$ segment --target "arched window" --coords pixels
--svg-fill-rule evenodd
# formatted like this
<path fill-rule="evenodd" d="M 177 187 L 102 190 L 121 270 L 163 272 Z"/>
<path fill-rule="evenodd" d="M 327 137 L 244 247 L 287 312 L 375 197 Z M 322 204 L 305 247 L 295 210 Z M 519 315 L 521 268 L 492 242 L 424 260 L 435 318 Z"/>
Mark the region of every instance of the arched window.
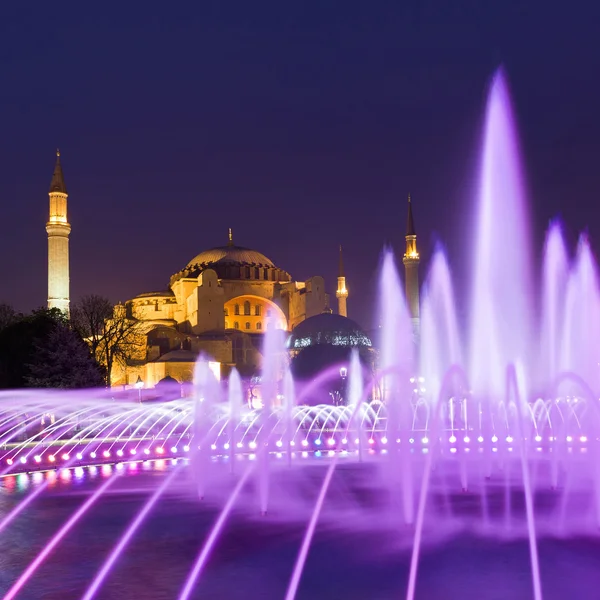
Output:
<path fill-rule="evenodd" d="M 229 324 L 228 320 L 225 320 L 225 329 L 229 329 Z"/>
<path fill-rule="evenodd" d="M 229 316 L 229 312 L 227 308 L 224 308 L 224 315 L 225 317 Z"/>
<path fill-rule="evenodd" d="M 250 301 L 245 301 L 244 304 L 244 314 L 245 316 L 249 316 L 251 313 Z"/>
<path fill-rule="evenodd" d="M 234 324 L 234 329 L 237 329 L 235 330 L 239 329 L 239 322 L 235 321 Z"/>
<path fill-rule="evenodd" d="M 257 322 L 256 325 L 256 329 L 258 330 L 262 330 L 262 324 L 261 322 Z"/>
<path fill-rule="evenodd" d="M 234 309 L 234 313 L 235 315 L 239 315 L 240 313 L 240 308 L 239 304 L 235 304 Z"/>
<path fill-rule="evenodd" d="M 249 322 L 246 322 L 245 325 L 245 329 L 248 330 L 249 330 L 251 326 Z"/>
<path fill-rule="evenodd" d="M 255 316 L 261 316 L 261 306 L 259 305 L 255 305 Z"/>

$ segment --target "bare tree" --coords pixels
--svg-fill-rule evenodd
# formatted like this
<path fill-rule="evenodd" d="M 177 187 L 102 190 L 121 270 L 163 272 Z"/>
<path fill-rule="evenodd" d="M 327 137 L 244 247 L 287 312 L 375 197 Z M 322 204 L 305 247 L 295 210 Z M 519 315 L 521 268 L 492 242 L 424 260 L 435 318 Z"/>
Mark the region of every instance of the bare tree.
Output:
<path fill-rule="evenodd" d="M 128 317 L 124 306 L 120 304 L 113 308 L 109 300 L 100 296 L 93 295 L 84 297 L 73 306 L 71 317 L 75 327 L 88 342 L 99 363 L 103 365 L 106 371 L 107 385 L 111 384 L 113 369 L 117 363 L 126 367 L 134 359 L 141 358 L 146 344 L 146 340 L 139 321 Z"/>
<path fill-rule="evenodd" d="M 102 339 L 105 334 L 105 322 L 113 316 L 113 305 L 107 298 L 97 295 L 92 294 L 83 297 L 72 305 L 70 313 L 71 323 L 73 327 L 89 345 L 93 355 L 96 356 Z"/>

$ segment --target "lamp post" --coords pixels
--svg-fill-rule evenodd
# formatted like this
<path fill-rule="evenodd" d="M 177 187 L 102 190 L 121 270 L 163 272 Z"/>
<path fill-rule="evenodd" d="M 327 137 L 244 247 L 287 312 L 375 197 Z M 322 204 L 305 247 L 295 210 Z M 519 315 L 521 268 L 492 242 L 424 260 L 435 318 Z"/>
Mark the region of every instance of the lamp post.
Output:
<path fill-rule="evenodd" d="M 144 383 L 139 374 L 136 383 L 134 384 L 136 389 L 138 390 L 138 399 L 141 404 L 142 398 L 142 389 L 144 385 Z"/>

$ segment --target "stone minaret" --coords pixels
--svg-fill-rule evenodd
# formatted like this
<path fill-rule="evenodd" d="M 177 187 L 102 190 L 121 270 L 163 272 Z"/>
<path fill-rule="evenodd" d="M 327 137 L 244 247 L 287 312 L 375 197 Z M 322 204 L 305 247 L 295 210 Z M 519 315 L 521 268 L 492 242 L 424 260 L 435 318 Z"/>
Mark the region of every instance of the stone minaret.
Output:
<path fill-rule="evenodd" d="M 60 161 L 60 154 L 57 149 L 57 157 L 49 192 L 49 218 L 46 228 L 48 236 L 48 309 L 57 308 L 67 314 L 69 313 L 69 236 L 71 229 L 67 219 L 67 193 Z"/>
<path fill-rule="evenodd" d="M 342 251 L 342 247 L 340 244 L 339 253 L 339 271 L 337 280 L 338 284 L 336 294 L 338 302 L 338 314 L 347 318 L 347 306 L 348 290 L 346 287 Z"/>
<path fill-rule="evenodd" d="M 405 268 L 405 291 L 407 304 L 412 321 L 416 332 L 418 332 L 419 318 L 419 285 L 418 268 L 420 260 L 419 254 L 417 248 L 417 237 L 413 219 L 411 199 L 409 193 L 408 198 L 408 208 L 407 227 L 405 239 L 406 241 L 406 250 L 403 257 L 403 261 Z"/>

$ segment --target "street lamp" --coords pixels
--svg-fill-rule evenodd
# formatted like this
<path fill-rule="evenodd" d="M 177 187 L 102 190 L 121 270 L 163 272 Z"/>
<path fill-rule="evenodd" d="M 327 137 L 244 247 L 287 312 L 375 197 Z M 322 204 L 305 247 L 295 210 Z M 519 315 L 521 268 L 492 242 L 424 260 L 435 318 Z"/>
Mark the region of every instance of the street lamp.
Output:
<path fill-rule="evenodd" d="M 140 403 L 141 403 L 142 397 L 142 389 L 144 385 L 144 383 L 139 374 L 136 383 L 134 384 L 136 389 L 138 389 L 138 398 Z"/>

